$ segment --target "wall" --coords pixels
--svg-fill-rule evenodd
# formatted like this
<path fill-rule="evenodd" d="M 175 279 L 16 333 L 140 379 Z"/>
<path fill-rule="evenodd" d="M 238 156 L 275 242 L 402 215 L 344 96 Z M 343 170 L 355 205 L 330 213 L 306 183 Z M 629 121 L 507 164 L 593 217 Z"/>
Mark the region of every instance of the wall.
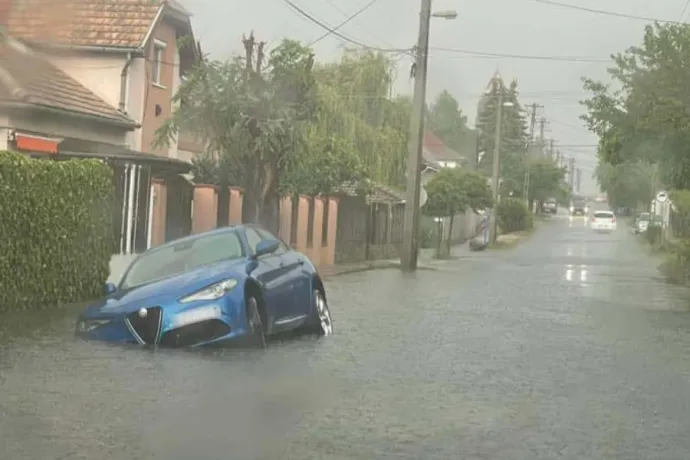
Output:
<path fill-rule="evenodd" d="M 11 114 L 8 121 L 8 125 L 14 129 L 30 131 L 56 137 L 73 137 L 98 142 L 103 142 L 118 145 L 125 145 L 127 132 L 124 128 L 120 128 L 91 122 L 81 119 L 36 113 L 27 113 L 17 112 Z"/>
<path fill-rule="evenodd" d="M 75 53 L 63 54 L 52 53 L 42 55 L 48 60 L 65 73 L 70 76 L 89 89 L 114 108 L 118 108 L 120 96 L 120 76 L 126 61 L 126 55 L 118 53 L 99 53 Z"/>
<path fill-rule="evenodd" d="M 9 118 L 7 114 L 0 112 L 0 151 L 3 151 L 7 150 L 7 137 L 9 129 Z"/>
<path fill-rule="evenodd" d="M 172 116 L 173 110 L 172 98 L 176 89 L 175 84 L 179 85 L 179 80 L 175 75 L 179 70 L 179 54 L 176 42 L 176 31 L 174 27 L 163 19 L 153 31 L 152 38 L 145 51 L 147 58 L 145 68 L 144 103 L 141 121 L 142 129 L 141 151 L 163 156 L 177 157 L 177 142 L 172 143 L 170 147 L 154 147 L 155 135 L 156 130 L 168 119 Z M 153 83 L 153 70 L 154 64 L 153 59 L 156 40 L 166 43 L 162 61 L 160 84 Z M 156 115 L 156 106 L 161 108 L 162 112 Z"/>

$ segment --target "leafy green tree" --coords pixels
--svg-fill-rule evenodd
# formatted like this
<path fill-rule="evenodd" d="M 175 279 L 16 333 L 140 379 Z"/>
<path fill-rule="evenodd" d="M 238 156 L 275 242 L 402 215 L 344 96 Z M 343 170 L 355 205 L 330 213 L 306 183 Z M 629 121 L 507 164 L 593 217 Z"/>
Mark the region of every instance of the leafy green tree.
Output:
<path fill-rule="evenodd" d="M 220 185 L 219 210 L 227 210 L 227 185 L 237 185 L 243 188 L 243 222 L 259 222 L 277 233 L 279 224 L 279 196 L 286 193 L 329 193 L 341 181 L 360 177 L 363 171 L 361 161 L 353 156 L 353 146 L 346 144 L 341 137 L 328 135 L 330 126 L 324 118 L 337 112 L 338 107 L 328 103 L 328 97 L 316 80 L 313 55 L 310 49 L 293 40 L 284 40 L 266 56 L 263 45 L 250 36 L 244 39 L 245 56 L 225 61 L 204 60 L 185 78 L 173 100 L 180 105 L 158 132 L 158 143 L 168 143 L 183 129 L 193 132 L 207 147 L 208 153 L 195 161 L 195 171 L 203 181 L 213 181 Z"/>
<path fill-rule="evenodd" d="M 442 168 L 431 180 L 426 186 L 428 197 L 423 209 L 426 215 L 437 218 L 438 226 L 438 237 L 437 256 L 441 257 L 443 218 L 449 218 L 449 230 L 447 234 L 451 235 L 455 216 L 466 212 L 468 208 L 476 211 L 491 207 L 492 203 L 491 190 L 485 177 L 473 171 L 460 168 Z M 448 241 L 448 248 L 451 242 Z"/>
<path fill-rule="evenodd" d="M 411 105 L 409 98 L 391 98 L 390 94 L 394 69 L 394 64 L 385 54 L 369 51 L 358 51 L 348 50 L 339 62 L 317 65 L 314 72 L 317 83 L 319 99 L 319 121 L 325 133 L 341 139 L 358 158 L 368 177 L 374 182 L 396 186 L 404 184 L 405 176 L 407 143 Z"/>
<path fill-rule="evenodd" d="M 686 90 L 686 83 L 690 74 L 690 60 L 686 52 L 690 47 L 690 28 L 684 25 L 668 24 L 646 26 L 642 43 L 612 57 L 614 66 L 609 72 L 613 81 L 610 85 L 584 78 L 584 88 L 592 93 L 591 97 L 582 102 L 587 111 L 583 118 L 591 131 L 599 137 L 598 153 L 600 164 L 597 175 L 601 187 L 620 203 L 646 199 L 647 193 L 636 193 L 633 198 L 627 197 L 633 192 L 629 183 L 634 180 L 624 177 L 630 175 L 639 179 L 639 172 L 649 169 L 648 164 L 659 164 L 659 185 L 663 184 L 675 189 L 690 189 L 690 94 Z M 633 166 L 618 167 L 623 163 L 637 164 Z"/>
<path fill-rule="evenodd" d="M 614 207 L 625 207 L 633 209 L 640 205 L 647 205 L 654 198 L 653 179 L 655 174 L 654 166 L 642 161 L 628 161 L 617 164 L 605 163 L 600 162 L 597 166 L 595 176 L 599 182 L 602 189 L 607 192 L 610 204 Z"/>
<path fill-rule="evenodd" d="M 528 195 L 530 203 L 537 202 L 538 204 L 537 209 L 540 209 L 540 205 L 550 198 L 557 198 L 562 191 L 562 186 L 566 172 L 566 168 L 560 167 L 550 159 L 542 158 L 530 159 L 530 178 Z"/>

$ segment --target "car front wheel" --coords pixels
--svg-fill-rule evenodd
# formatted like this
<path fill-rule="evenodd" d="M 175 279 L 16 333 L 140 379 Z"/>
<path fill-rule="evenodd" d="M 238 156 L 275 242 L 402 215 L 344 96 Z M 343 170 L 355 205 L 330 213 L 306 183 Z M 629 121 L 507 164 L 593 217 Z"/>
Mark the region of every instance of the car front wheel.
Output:
<path fill-rule="evenodd" d="M 253 296 L 249 296 L 246 301 L 246 311 L 248 331 L 248 338 L 249 345 L 258 348 L 266 348 L 266 338 L 263 321 L 261 316 L 257 299 Z"/>
<path fill-rule="evenodd" d="M 333 325 L 330 310 L 325 296 L 321 290 L 316 289 L 313 293 L 313 303 L 309 320 L 306 328 L 306 332 L 315 334 L 321 336 L 329 336 L 333 334 Z"/>

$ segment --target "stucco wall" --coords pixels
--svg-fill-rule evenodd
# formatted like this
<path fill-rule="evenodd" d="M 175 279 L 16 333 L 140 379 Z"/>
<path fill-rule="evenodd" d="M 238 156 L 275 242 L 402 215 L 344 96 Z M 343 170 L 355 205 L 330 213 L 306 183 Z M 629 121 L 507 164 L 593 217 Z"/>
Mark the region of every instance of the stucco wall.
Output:
<path fill-rule="evenodd" d="M 9 123 L 9 119 L 6 113 L 0 113 L 0 151 L 7 150 L 7 138 Z"/>
<path fill-rule="evenodd" d="M 106 102 L 115 108 L 119 105 L 121 73 L 126 60 L 126 54 L 113 53 L 105 54 L 86 53 L 62 55 L 54 53 L 44 56 L 54 65 L 92 91 Z"/>

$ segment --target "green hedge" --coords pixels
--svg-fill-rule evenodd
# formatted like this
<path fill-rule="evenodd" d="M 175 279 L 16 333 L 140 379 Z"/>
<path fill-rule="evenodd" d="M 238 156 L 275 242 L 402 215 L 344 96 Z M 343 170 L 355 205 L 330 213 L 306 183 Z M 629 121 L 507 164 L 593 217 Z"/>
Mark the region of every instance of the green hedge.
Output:
<path fill-rule="evenodd" d="M 533 219 L 532 215 L 523 201 L 524 200 L 513 198 L 504 198 L 498 203 L 496 212 L 497 214 L 498 225 L 503 233 L 510 233 L 530 229 L 533 227 Z"/>
<path fill-rule="evenodd" d="M 0 152 L 0 309 L 36 308 L 87 299 L 102 293 L 104 284 L 109 274 L 109 260 L 115 249 L 113 221 L 114 191 L 112 168 L 96 160 L 51 161 L 31 159 L 23 155 L 9 152 Z"/>

